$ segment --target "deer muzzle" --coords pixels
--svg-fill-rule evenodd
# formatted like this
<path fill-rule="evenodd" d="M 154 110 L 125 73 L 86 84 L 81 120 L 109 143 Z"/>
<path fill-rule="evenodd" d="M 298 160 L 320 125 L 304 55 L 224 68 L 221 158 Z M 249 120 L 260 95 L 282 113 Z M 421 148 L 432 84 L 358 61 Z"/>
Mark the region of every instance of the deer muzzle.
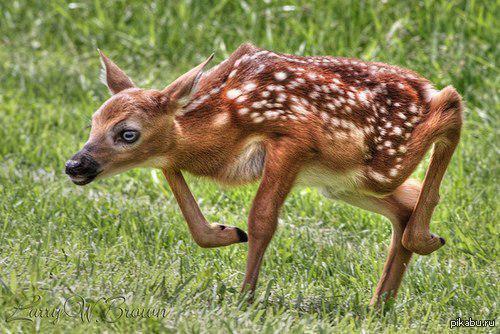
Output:
<path fill-rule="evenodd" d="M 78 185 L 85 185 L 93 181 L 96 177 L 101 171 L 99 163 L 84 149 L 77 153 L 69 160 L 65 164 L 65 172 L 69 177 L 74 184 Z"/>

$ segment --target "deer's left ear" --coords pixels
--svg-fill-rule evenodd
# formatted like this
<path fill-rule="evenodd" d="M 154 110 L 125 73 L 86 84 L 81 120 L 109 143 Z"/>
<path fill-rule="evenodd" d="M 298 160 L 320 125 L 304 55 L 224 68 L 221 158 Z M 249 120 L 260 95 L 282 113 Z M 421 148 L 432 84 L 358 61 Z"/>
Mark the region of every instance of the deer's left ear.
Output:
<path fill-rule="evenodd" d="M 213 58 L 214 54 L 212 54 L 203 62 L 178 78 L 161 92 L 166 96 L 168 96 L 170 101 L 173 101 L 180 105 L 184 105 L 189 101 L 192 96 L 197 90 L 199 82 L 203 74 L 204 70 L 207 65 Z"/>
<path fill-rule="evenodd" d="M 113 62 L 100 50 L 98 50 L 102 61 L 102 66 L 101 81 L 106 84 L 109 90 L 112 94 L 116 94 L 125 89 L 135 87 L 135 86 L 131 79 Z"/>

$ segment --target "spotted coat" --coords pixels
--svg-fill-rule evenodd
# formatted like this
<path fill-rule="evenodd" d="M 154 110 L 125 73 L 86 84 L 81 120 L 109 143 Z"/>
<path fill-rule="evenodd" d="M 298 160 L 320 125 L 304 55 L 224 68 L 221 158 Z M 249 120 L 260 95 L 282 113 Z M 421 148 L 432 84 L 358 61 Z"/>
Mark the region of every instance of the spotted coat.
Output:
<path fill-rule="evenodd" d="M 356 59 L 323 56 L 319 57 L 305 57 L 278 53 L 257 48 L 251 45 L 243 45 L 226 60 L 205 74 L 201 80 L 199 90 L 178 116 L 178 123 L 188 127 L 201 121 L 210 124 L 211 128 L 203 128 L 209 132 L 216 131 L 220 136 L 237 131 L 239 140 L 246 138 L 255 145 L 271 136 L 287 136 L 295 139 L 302 146 L 305 166 L 320 167 L 333 174 L 324 177 L 351 175 L 351 180 L 345 181 L 370 193 L 385 193 L 393 190 L 406 179 L 417 164 L 408 158 L 409 148 L 419 144 L 412 141 L 415 130 L 426 119 L 430 99 L 437 92 L 428 81 L 412 71 L 381 63 L 367 62 Z M 233 168 L 232 163 L 246 154 L 246 146 L 239 149 L 239 155 L 220 163 L 220 170 L 210 173 L 229 183 L 239 181 L 237 176 L 227 180 L 225 170 Z M 263 165 L 265 153 L 252 147 L 252 151 L 260 152 L 260 157 L 248 156 L 249 162 L 258 165 L 253 159 L 260 159 Z M 247 179 L 258 178 L 262 168 L 257 168 Z M 240 175 L 241 181 L 247 181 L 246 175 Z"/>

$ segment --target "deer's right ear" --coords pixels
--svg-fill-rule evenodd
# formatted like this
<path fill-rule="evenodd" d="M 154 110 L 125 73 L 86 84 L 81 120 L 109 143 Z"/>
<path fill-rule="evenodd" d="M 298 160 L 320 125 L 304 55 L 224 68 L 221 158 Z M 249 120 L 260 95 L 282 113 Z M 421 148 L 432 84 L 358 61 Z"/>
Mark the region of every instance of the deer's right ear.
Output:
<path fill-rule="evenodd" d="M 179 105 L 184 105 L 188 103 L 192 96 L 197 90 L 199 82 L 203 74 L 204 70 L 207 65 L 213 58 L 214 54 L 212 54 L 203 62 L 178 78 L 172 83 L 163 90 L 162 93 L 164 96 L 168 96 L 169 100 L 175 102 Z"/>
<path fill-rule="evenodd" d="M 101 75 L 101 81 L 106 84 L 109 90 L 112 94 L 116 94 L 125 89 L 131 88 L 135 87 L 135 86 L 131 79 L 114 63 L 100 50 L 98 50 L 99 52 L 102 64 Z"/>

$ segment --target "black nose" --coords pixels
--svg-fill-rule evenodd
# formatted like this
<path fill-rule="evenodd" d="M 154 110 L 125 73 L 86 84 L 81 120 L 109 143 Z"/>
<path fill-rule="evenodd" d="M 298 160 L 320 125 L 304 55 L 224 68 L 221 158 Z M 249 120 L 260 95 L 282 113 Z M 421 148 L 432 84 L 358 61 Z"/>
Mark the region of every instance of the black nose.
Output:
<path fill-rule="evenodd" d="M 88 176 L 97 174 L 98 170 L 98 163 L 91 157 L 85 154 L 80 154 L 78 153 L 65 163 L 65 171 L 67 175 L 74 176 Z"/>
<path fill-rule="evenodd" d="M 70 159 L 65 163 L 65 167 L 68 169 L 73 169 L 79 167 L 81 164 L 81 160 L 74 160 Z"/>
<path fill-rule="evenodd" d="M 65 170 L 66 174 L 73 176 L 74 176 L 78 175 L 80 167 L 82 166 L 82 163 L 80 159 L 77 160 L 71 159 L 65 163 Z"/>

